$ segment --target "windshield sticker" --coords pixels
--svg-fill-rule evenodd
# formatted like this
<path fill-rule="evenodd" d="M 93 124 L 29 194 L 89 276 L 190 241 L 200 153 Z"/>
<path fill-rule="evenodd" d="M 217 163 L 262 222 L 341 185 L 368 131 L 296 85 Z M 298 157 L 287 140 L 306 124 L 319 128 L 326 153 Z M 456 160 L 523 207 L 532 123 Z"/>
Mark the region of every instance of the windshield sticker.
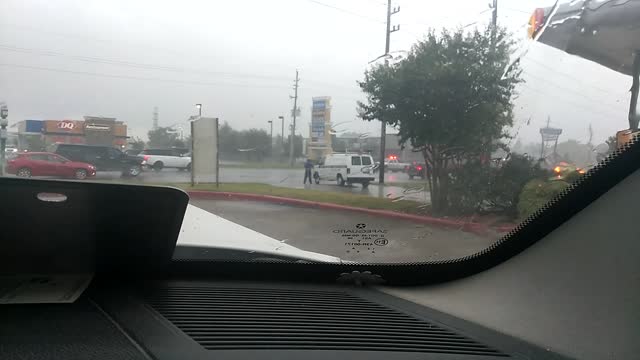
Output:
<path fill-rule="evenodd" d="M 344 241 L 344 245 L 347 253 L 352 254 L 369 253 L 374 254 L 380 249 L 385 247 L 389 244 L 388 235 L 388 230 L 380 227 L 371 227 L 364 223 L 358 223 L 350 227 L 341 228 L 332 230 L 333 234 L 339 237 L 340 240 Z"/>

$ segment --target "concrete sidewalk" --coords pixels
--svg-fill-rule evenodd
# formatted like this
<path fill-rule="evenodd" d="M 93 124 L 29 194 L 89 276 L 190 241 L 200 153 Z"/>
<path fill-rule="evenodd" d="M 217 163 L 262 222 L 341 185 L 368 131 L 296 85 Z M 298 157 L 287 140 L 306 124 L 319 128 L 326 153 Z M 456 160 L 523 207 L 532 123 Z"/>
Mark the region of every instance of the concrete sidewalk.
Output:
<path fill-rule="evenodd" d="M 346 260 L 362 262 L 381 263 L 419 262 L 437 260 L 445 260 L 470 255 L 491 245 L 497 238 L 484 237 L 458 230 L 433 227 L 408 221 L 342 211 L 316 209 L 250 201 L 200 200 L 192 199 L 191 204 L 229 220 L 301 249 L 336 256 Z"/>

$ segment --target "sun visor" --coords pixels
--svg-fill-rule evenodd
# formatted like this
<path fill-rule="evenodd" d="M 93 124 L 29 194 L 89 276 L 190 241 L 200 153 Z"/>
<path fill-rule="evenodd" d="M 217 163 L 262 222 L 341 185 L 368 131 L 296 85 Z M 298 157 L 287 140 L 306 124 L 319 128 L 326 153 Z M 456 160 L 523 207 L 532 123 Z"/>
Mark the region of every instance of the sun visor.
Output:
<path fill-rule="evenodd" d="M 0 275 L 27 274 L 72 274 L 79 273 L 143 275 L 160 270 L 171 261 L 188 201 L 188 194 L 175 188 L 95 183 L 1 178 L 0 183 L 0 215 L 2 223 L 0 239 Z"/>
<path fill-rule="evenodd" d="M 640 17 L 640 1 L 618 0 L 609 1 L 576 1 L 560 4 L 555 7 L 535 10 L 531 18 L 529 35 L 538 41 L 566 52 L 595 62 L 618 72 L 628 75 L 632 74 L 633 50 L 640 50 L 640 28 L 637 21 Z"/>

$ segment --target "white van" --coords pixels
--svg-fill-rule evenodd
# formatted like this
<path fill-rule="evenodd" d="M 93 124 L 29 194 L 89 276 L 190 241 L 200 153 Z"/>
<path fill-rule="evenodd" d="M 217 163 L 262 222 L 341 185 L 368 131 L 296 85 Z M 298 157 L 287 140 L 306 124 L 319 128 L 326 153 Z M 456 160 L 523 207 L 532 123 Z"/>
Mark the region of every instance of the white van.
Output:
<path fill-rule="evenodd" d="M 370 155 L 354 154 L 333 154 L 321 159 L 313 175 L 317 185 L 321 180 L 330 181 L 336 181 L 338 185 L 343 186 L 346 184 L 360 183 L 364 188 L 368 187 L 369 183 L 375 179 L 373 173 L 374 163 L 373 159 Z"/>

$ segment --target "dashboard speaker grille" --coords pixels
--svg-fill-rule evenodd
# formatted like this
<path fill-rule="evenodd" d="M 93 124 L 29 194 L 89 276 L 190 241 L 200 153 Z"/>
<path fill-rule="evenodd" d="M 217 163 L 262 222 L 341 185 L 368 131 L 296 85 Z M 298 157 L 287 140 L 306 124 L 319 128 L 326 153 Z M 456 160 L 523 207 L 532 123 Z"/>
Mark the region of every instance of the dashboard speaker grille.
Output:
<path fill-rule="evenodd" d="M 278 349 L 391 351 L 479 355 L 490 356 L 508 356 L 497 350 L 445 328 L 346 292 L 281 289 L 210 287 L 187 286 L 173 287 L 154 290 L 147 300 L 154 309 L 206 349 L 213 350 Z"/>

